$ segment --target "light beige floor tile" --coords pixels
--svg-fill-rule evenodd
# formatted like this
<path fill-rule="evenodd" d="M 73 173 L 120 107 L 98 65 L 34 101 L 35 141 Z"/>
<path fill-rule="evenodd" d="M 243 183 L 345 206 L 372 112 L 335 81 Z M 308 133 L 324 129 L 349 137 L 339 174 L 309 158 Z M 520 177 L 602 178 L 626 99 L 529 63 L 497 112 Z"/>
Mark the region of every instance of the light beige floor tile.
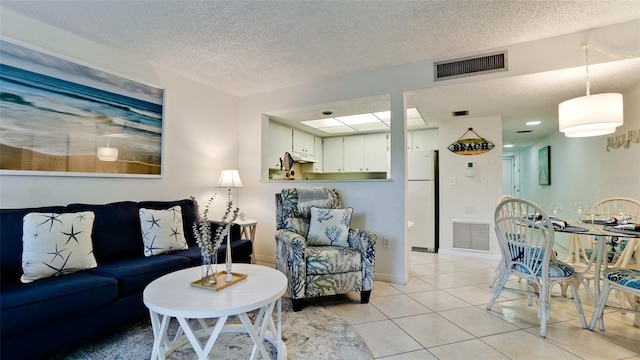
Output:
<path fill-rule="evenodd" d="M 494 290 L 487 286 L 493 278 L 498 260 L 451 255 L 411 252 L 411 267 L 417 266 L 417 276 L 411 276 L 406 286 L 376 282 L 370 304 L 359 305 L 359 292 L 324 299 L 320 304 L 333 311 L 359 331 L 377 359 L 403 360 L 418 359 L 514 359 L 570 359 L 575 358 L 640 360 L 640 329 L 632 326 L 633 317 L 610 309 L 605 312 L 606 332 L 582 330 L 573 302 L 552 298 L 550 318 L 546 338 L 539 338 L 539 321 L 537 317 L 537 299 L 529 308 L 525 295 L 503 291 L 491 311 L 486 311 L 485 305 Z M 593 309 L 585 288 L 581 286 L 580 293 L 587 322 L 590 320 Z M 507 285 L 524 289 L 527 283 L 511 277 Z M 554 293 L 559 293 L 559 287 L 554 287 Z M 431 342 L 443 342 L 429 347 Z M 388 316 L 394 319 L 382 320 Z M 465 340 L 451 340 L 460 337 Z M 417 315 L 408 315 L 418 311 Z"/>
<path fill-rule="evenodd" d="M 439 273 L 439 270 L 433 267 L 432 265 L 428 264 L 415 264 L 417 265 L 412 265 L 410 271 L 410 275 L 415 276 L 435 275 Z"/>
<path fill-rule="evenodd" d="M 640 353 L 640 329 L 616 320 L 620 318 L 619 313 L 612 313 L 610 314 L 605 314 L 605 331 L 601 332 L 597 326 L 593 332 L 613 343 L 624 347 L 627 349 Z"/>
<path fill-rule="evenodd" d="M 376 359 L 393 360 L 436 360 L 438 359 L 428 351 L 424 349 L 415 351 L 405 353 L 381 358 Z"/>
<path fill-rule="evenodd" d="M 474 307 L 468 307 L 470 308 L 465 308 L 439 312 L 438 314 L 442 316 L 466 331 L 477 337 L 479 337 L 512 331 L 518 330 L 519 328 L 510 323 L 495 316 L 482 308 Z"/>
<path fill-rule="evenodd" d="M 467 286 L 461 287 L 448 289 L 444 290 L 448 293 L 469 303 L 473 305 L 486 305 L 490 300 L 494 292 L 491 288 L 483 286 Z M 508 299 L 501 298 L 503 299 L 496 301 L 503 301 Z"/>
<path fill-rule="evenodd" d="M 538 309 L 537 301 L 533 298 L 532 306 L 527 306 L 527 298 L 518 300 L 499 302 L 495 302 L 490 312 L 495 315 L 521 328 L 535 327 L 540 325 L 537 313 Z M 578 319 L 575 307 L 567 305 L 562 302 L 552 300 L 548 324 L 563 321 Z"/>
<path fill-rule="evenodd" d="M 371 294 L 371 298 L 381 297 L 400 294 L 402 293 L 388 283 L 383 282 L 379 281 L 375 281 L 374 286 L 374 287 Z"/>
<path fill-rule="evenodd" d="M 478 339 L 470 340 L 451 344 L 429 348 L 429 351 L 435 355 L 438 359 L 457 360 L 482 359 L 485 360 L 508 360 L 507 357 L 489 346 Z"/>
<path fill-rule="evenodd" d="M 434 311 L 441 311 L 472 306 L 472 305 L 450 294 L 443 290 L 435 290 L 433 291 L 428 291 L 408 294 L 410 296 L 421 304 Z"/>
<path fill-rule="evenodd" d="M 548 325 L 545 340 L 554 344 L 561 348 L 566 350 L 577 356 L 586 360 L 615 359 L 625 359 L 635 355 L 637 353 L 621 346 L 613 344 L 595 333 L 581 328 L 580 321 L 571 321 L 569 322 L 562 322 Z M 537 329 L 528 329 L 526 330 L 534 335 L 538 335 Z M 637 339 L 640 343 L 640 338 Z"/>
<path fill-rule="evenodd" d="M 435 287 L 425 282 L 414 276 L 410 276 L 409 280 L 406 285 L 390 284 L 390 285 L 398 290 L 403 293 L 406 294 L 424 291 L 435 290 Z"/>
<path fill-rule="evenodd" d="M 403 353 L 422 349 L 419 343 L 414 340 L 405 332 L 389 319 L 384 321 L 374 322 L 362 324 L 358 324 L 353 326 L 369 347 L 372 353 L 375 358 Z"/>
<path fill-rule="evenodd" d="M 413 338 L 426 348 L 439 345 L 448 344 L 465 340 L 473 339 L 473 336 L 441 316 L 434 313 L 426 314 L 394 319 L 394 322 L 405 331 Z"/>
<path fill-rule="evenodd" d="M 342 319 L 351 325 L 382 320 L 386 320 L 388 318 L 374 306 L 370 302 L 369 304 L 351 303 L 345 303 L 341 304 L 333 304 L 325 305 L 324 307 L 337 315 Z"/>
<path fill-rule="evenodd" d="M 517 331 L 480 338 L 480 340 L 487 344 L 501 353 L 505 354 L 508 358 L 516 360 L 525 359 L 537 360 L 542 359 L 561 359 L 565 360 L 580 359 L 580 358 L 541 338 L 540 337 L 522 330 Z"/>
<path fill-rule="evenodd" d="M 407 295 L 402 294 L 371 299 L 371 303 L 386 316 L 393 319 L 394 318 L 422 314 L 432 312 L 432 310 L 424 306 Z"/>
<path fill-rule="evenodd" d="M 426 282 L 432 285 L 441 289 L 444 289 L 461 286 L 474 285 L 474 280 L 463 277 L 454 276 L 453 274 L 438 273 L 431 275 L 422 275 L 416 276 Z"/>

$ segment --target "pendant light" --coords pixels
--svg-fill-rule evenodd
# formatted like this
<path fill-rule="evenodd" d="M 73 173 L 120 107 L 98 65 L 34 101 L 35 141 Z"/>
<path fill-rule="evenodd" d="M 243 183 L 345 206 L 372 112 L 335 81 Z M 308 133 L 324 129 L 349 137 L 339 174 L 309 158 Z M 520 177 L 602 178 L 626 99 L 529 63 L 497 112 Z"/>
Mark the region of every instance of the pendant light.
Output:
<path fill-rule="evenodd" d="M 590 95 L 589 64 L 589 43 L 582 45 L 585 49 L 586 59 L 586 96 L 576 98 L 562 102 L 558 105 L 559 121 L 559 130 L 564 133 L 568 137 L 586 137 L 604 135 L 614 133 L 617 127 L 623 125 L 623 96 L 619 93 L 606 93 L 594 95 Z"/>

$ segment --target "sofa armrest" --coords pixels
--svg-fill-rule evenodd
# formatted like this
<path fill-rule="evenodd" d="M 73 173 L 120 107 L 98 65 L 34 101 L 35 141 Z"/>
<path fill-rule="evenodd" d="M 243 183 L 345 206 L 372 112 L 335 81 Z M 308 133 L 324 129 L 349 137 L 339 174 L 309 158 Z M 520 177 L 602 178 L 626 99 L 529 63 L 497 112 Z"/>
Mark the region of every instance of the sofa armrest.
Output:
<path fill-rule="evenodd" d="M 375 234 L 369 231 L 360 229 L 349 229 L 348 241 L 351 247 L 359 250 L 362 255 L 362 261 L 363 291 L 372 290 L 374 283 L 375 253 L 375 245 L 377 237 Z"/>
<path fill-rule="evenodd" d="M 306 266 L 305 251 L 307 244 L 306 238 L 294 232 L 284 229 L 276 230 L 275 238 L 276 242 L 276 269 L 284 273 L 288 280 L 288 288 L 289 296 L 294 299 L 304 298 L 306 285 Z"/>

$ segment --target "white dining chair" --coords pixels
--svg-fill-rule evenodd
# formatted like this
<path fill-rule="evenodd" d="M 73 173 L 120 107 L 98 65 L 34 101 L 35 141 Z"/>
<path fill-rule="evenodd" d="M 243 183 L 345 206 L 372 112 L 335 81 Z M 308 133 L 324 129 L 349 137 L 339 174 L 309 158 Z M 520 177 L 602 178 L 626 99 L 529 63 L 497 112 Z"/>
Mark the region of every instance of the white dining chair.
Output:
<path fill-rule="evenodd" d="M 496 300 L 503 290 L 527 294 L 530 306 L 532 297 L 538 297 L 538 317 L 540 321 L 540 337 L 546 337 L 546 325 L 549 318 L 551 291 L 555 284 L 568 283 L 572 290 L 572 297 L 583 328 L 587 328 L 587 324 L 585 319 L 579 294 L 577 290 L 579 280 L 575 275 L 574 269 L 566 263 L 551 258 L 555 233 L 551 221 L 546 213 L 537 205 L 527 200 L 511 198 L 504 200 L 497 205 L 494 215 L 495 230 L 502 255 L 500 277 L 495 287 L 493 295 L 486 308 L 490 310 Z M 526 290 L 506 287 L 507 280 L 512 274 L 527 281 Z"/>
<path fill-rule="evenodd" d="M 604 282 L 604 287 L 597 300 L 592 318 L 589 325 L 590 330 L 594 329 L 598 320 L 600 323 L 599 330 L 605 331 L 603 315 L 605 308 L 626 312 L 634 313 L 634 326 L 640 326 L 640 271 L 631 269 L 610 268 L 605 270 L 603 274 Z M 615 305 L 608 303 L 610 291 L 615 289 L 626 295 L 625 297 L 632 304 L 632 308 L 623 307 L 619 304 Z"/>
<path fill-rule="evenodd" d="M 631 223 L 640 223 L 640 201 L 631 198 L 621 197 L 610 197 L 597 202 L 588 212 L 599 219 L 603 219 L 616 218 L 619 222 L 622 215 L 626 220 Z M 614 240 L 612 238 L 606 247 L 607 251 L 604 255 L 607 262 L 606 267 L 625 269 L 629 268 L 640 270 L 640 266 L 638 263 L 638 249 L 640 246 L 640 239 L 635 238 L 625 239 L 619 237 Z M 621 306 L 628 305 L 630 308 L 636 305 L 628 301 L 622 292 L 616 291 Z M 593 279 L 593 271 L 585 271 L 578 274 L 585 282 L 588 286 L 589 281 Z M 593 240 L 589 236 L 588 242 L 593 245 Z M 591 251 L 587 254 L 591 257 Z M 616 244 L 612 244 L 615 240 Z"/>

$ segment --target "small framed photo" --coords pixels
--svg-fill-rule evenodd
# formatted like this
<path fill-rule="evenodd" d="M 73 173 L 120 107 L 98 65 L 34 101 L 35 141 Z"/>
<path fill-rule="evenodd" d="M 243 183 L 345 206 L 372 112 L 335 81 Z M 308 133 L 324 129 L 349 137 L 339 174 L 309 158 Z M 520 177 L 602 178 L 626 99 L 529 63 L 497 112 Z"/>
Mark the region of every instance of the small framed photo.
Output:
<path fill-rule="evenodd" d="M 551 153 L 550 146 L 546 146 L 539 150 L 538 161 L 538 171 L 539 185 L 551 185 L 551 169 L 550 171 Z"/>

